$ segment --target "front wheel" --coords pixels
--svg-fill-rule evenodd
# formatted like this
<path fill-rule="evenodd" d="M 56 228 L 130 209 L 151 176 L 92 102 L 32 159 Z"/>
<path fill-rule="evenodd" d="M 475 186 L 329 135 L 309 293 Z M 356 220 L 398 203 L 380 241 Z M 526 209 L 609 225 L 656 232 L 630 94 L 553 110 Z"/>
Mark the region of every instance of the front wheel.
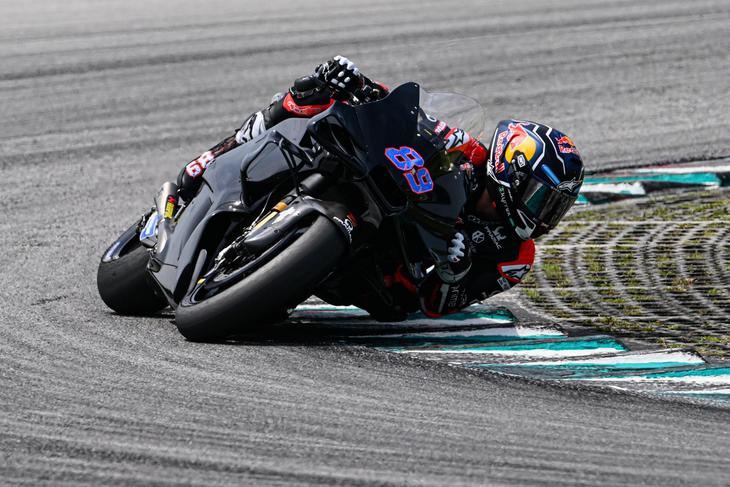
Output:
<path fill-rule="evenodd" d="M 313 290 L 334 268 L 346 253 L 347 247 L 341 232 L 327 218 L 320 216 L 287 247 L 265 264 L 239 282 L 216 294 L 197 302 L 186 297 L 176 309 L 175 317 L 178 329 L 183 336 L 192 341 L 208 341 L 219 340 L 250 327 L 264 323 L 272 317 L 298 304 L 310 296 Z"/>
<path fill-rule="evenodd" d="M 97 284 L 100 296 L 106 305 L 118 313 L 124 315 L 147 315 L 152 314 L 168 306 L 167 301 L 157 295 L 147 273 L 147 264 L 149 260 L 149 251 L 141 245 L 135 233 L 132 237 L 118 243 L 124 243 L 124 247 L 111 259 L 102 259 L 98 267 Z M 121 239 L 125 238 L 126 234 Z"/>

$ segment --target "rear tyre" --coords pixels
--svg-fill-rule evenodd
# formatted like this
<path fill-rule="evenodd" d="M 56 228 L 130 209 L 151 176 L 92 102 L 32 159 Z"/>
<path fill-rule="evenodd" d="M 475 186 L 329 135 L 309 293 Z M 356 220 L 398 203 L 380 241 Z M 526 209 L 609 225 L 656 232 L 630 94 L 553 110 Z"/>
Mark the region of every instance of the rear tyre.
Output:
<path fill-rule="evenodd" d="M 296 306 L 312 294 L 313 289 L 332 271 L 346 253 L 347 249 L 344 237 L 331 221 L 320 215 L 306 231 L 274 258 L 237 283 L 216 295 L 197 303 L 190 302 L 186 297 L 176 309 L 176 324 L 181 334 L 191 341 L 215 341 L 269 322 L 287 309 Z"/>
<path fill-rule="evenodd" d="M 116 312 L 123 315 L 146 315 L 153 314 L 168 306 L 167 301 L 158 296 L 147 274 L 147 264 L 149 260 L 149 251 L 138 243 L 131 243 L 131 248 L 114 260 L 100 262 L 97 275 L 97 283 L 99 294 L 106 305 Z"/>

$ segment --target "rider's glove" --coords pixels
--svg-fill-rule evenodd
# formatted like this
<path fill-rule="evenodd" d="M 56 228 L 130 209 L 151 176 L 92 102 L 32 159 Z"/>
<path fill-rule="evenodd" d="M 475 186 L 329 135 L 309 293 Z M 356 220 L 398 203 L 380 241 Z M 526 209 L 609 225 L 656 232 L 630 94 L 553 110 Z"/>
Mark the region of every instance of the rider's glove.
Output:
<path fill-rule="evenodd" d="M 349 98 L 359 89 L 363 86 L 364 79 L 358 68 L 347 58 L 338 55 L 329 61 L 317 67 L 315 73 L 319 79 L 325 83 L 332 91 L 336 98 L 345 99 Z"/>
<path fill-rule="evenodd" d="M 469 271 L 471 267 L 471 258 L 470 247 L 466 236 L 462 232 L 457 231 L 449 242 L 447 262 L 437 266 L 436 270 L 443 281 L 449 283 L 454 283 L 460 281 Z"/>

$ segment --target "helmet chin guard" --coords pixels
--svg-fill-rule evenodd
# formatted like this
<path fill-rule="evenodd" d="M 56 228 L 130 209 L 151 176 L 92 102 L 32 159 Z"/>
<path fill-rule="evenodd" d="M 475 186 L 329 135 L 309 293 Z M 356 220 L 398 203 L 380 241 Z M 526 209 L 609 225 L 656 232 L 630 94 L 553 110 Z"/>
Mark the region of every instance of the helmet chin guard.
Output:
<path fill-rule="evenodd" d="M 487 166 L 488 188 L 494 199 L 498 210 L 517 237 L 524 240 L 535 238 L 546 233 L 556 226 L 575 201 L 583 181 L 583 162 L 571 139 L 564 134 L 548 126 L 532 122 L 512 120 L 503 120 L 498 124 L 491 143 L 490 156 Z"/>

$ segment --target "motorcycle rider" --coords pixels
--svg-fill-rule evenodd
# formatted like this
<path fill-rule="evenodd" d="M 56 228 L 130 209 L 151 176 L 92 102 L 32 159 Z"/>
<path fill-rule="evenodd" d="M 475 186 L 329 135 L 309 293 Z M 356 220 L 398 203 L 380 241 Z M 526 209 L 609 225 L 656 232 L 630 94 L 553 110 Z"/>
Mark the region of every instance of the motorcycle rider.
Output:
<path fill-rule="evenodd" d="M 457 233 L 449 241 L 448 262 L 438 263 L 417 286 L 398 267 L 383 275 L 383 284 L 391 293 L 384 298 L 381 292 L 364 288 L 353 304 L 367 310 L 378 320 L 405 320 L 406 313 L 420 308 L 427 316 L 436 317 L 453 312 L 505 290 L 520 282 L 532 267 L 535 250 L 534 239 L 555 227 L 577 198 L 583 179 L 583 162 L 570 137 L 548 126 L 528 121 L 506 120 L 499 122 L 488 148 L 463 130 L 436 120 L 430 129 L 445 139 L 447 151 L 462 153 L 460 167 L 469 182 L 468 199 L 456 224 Z M 287 94 L 276 94 L 268 107 L 249 116 L 235 133 L 185 166 L 178 177 L 179 194 L 186 201 L 197 193 L 205 167 L 221 154 L 250 140 L 283 120 L 293 117 L 313 117 L 338 102 L 374 102 L 388 94 L 388 87 L 364 76 L 354 64 L 345 57 L 337 56 L 316 68 L 313 74 L 297 79 Z"/>

